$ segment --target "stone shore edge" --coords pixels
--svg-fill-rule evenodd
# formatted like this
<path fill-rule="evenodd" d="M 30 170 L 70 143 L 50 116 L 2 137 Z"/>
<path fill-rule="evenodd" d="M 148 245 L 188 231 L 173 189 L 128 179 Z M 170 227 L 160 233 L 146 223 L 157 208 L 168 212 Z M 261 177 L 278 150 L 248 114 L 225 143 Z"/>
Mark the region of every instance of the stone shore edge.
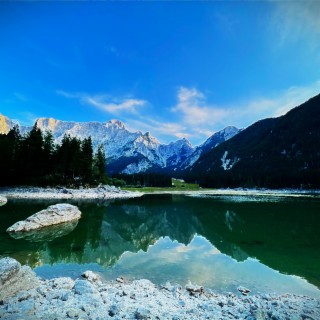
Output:
<path fill-rule="evenodd" d="M 243 319 L 251 320 L 256 319 L 320 319 L 320 301 L 309 297 L 286 294 L 282 295 L 264 294 L 252 296 L 248 290 L 242 290 L 237 294 L 232 293 L 220 294 L 200 286 L 189 284 L 183 288 L 177 284 L 168 283 L 158 286 L 145 279 L 130 281 L 120 278 L 106 282 L 101 280 L 100 276 L 88 270 L 76 280 L 64 277 L 47 280 L 38 278 L 29 266 L 21 266 L 19 262 L 11 258 L 2 258 L 0 262 L 0 318 L 5 320 L 20 319 L 28 320 L 39 319 L 90 319 L 94 320 L 115 319 Z"/>

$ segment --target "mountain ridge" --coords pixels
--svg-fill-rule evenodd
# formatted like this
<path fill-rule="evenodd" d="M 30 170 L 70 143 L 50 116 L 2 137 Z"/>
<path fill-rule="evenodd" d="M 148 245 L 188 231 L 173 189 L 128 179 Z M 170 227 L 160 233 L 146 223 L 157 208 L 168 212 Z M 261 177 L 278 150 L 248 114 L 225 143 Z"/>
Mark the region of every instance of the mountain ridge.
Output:
<path fill-rule="evenodd" d="M 120 173 L 124 173 L 128 174 L 152 171 L 163 172 L 169 172 L 182 171 L 187 164 L 188 160 L 196 149 L 198 157 L 203 151 L 201 145 L 205 151 L 212 140 L 220 143 L 230 136 L 222 134 L 225 129 L 214 134 L 198 147 L 194 148 L 187 138 L 178 139 L 167 144 L 162 144 L 154 137 L 149 132 L 143 133 L 141 131 L 131 132 L 127 129 L 124 123 L 115 119 L 104 122 L 93 121 L 87 122 L 65 121 L 52 118 L 40 118 L 36 120 L 35 125 L 43 131 L 51 131 L 56 143 L 61 143 L 64 135 L 68 134 L 72 137 L 83 139 L 91 136 L 95 151 L 101 143 L 103 144 L 106 152 L 107 166 L 109 174 Z M 0 133 L 6 133 L 16 124 L 8 118 L 0 114 Z M 21 135 L 27 133 L 33 127 L 20 126 Z M 231 135 L 237 134 L 240 130 L 232 126 L 233 130 Z"/>
<path fill-rule="evenodd" d="M 237 187 L 241 186 L 256 187 L 269 187 L 273 188 L 284 187 L 320 187 L 320 94 L 292 109 L 280 117 L 263 119 L 256 122 L 232 138 L 204 154 L 196 161 L 190 170 L 190 174 L 195 180 L 198 176 L 201 185 L 207 187 Z"/>

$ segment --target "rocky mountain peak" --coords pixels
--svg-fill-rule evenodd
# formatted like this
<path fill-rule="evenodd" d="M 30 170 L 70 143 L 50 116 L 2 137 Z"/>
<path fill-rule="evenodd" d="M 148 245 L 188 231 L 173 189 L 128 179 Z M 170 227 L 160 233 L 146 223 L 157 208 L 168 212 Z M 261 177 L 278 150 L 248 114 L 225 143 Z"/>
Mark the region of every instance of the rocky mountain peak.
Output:
<path fill-rule="evenodd" d="M 6 117 L 1 114 L 0 115 L 0 134 L 7 134 L 11 128 L 10 123 L 10 122 L 12 123 L 13 122 Z"/>
<path fill-rule="evenodd" d="M 60 121 L 53 118 L 40 118 L 36 120 L 36 124 L 37 128 L 41 129 L 42 130 L 48 130 L 53 131 L 55 130 L 57 125 L 58 125 Z"/>
<path fill-rule="evenodd" d="M 150 134 L 150 132 L 146 132 L 143 136 L 145 140 L 146 140 L 151 143 L 155 144 L 160 145 L 160 142 L 157 140 L 159 139 L 157 139 Z"/>
<path fill-rule="evenodd" d="M 124 123 L 121 121 L 116 119 L 112 119 L 114 120 L 111 120 L 106 123 L 106 127 L 109 127 L 107 126 L 112 125 L 120 129 L 126 129 Z"/>
<path fill-rule="evenodd" d="M 243 129 L 238 129 L 237 127 L 231 126 L 227 126 L 227 127 L 220 131 L 224 136 L 226 140 L 230 139 L 231 138 L 236 134 L 240 132 Z"/>
<path fill-rule="evenodd" d="M 191 143 L 187 138 L 183 137 L 182 139 L 176 141 L 179 142 L 181 143 L 179 144 L 186 145 L 188 147 L 192 148 L 193 150 L 193 147 Z"/>

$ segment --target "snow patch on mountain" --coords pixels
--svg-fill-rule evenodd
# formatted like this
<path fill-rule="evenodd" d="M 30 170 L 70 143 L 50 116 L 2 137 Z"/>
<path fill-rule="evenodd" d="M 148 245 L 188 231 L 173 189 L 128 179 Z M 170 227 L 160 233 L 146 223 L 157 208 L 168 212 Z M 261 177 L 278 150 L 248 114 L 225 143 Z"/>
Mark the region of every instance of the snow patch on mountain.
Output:
<path fill-rule="evenodd" d="M 122 173 L 127 174 L 132 174 L 140 172 L 146 172 L 150 167 L 151 169 L 152 165 L 147 159 L 143 159 L 143 160 L 136 163 L 132 163 L 126 166 L 126 167 L 122 172 Z"/>
<path fill-rule="evenodd" d="M 227 158 L 228 154 L 228 151 L 225 151 L 221 159 L 222 164 L 221 166 L 225 171 L 228 170 L 232 169 L 232 168 L 236 163 L 240 161 L 240 159 L 236 157 L 232 158 L 234 159 L 229 159 Z"/>

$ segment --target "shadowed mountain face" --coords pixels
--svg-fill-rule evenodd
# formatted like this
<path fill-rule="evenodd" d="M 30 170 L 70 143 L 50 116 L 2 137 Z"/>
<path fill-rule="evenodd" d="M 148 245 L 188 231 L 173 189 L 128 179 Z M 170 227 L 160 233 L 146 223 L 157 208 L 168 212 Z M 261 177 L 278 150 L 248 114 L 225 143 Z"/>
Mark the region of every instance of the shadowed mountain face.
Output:
<path fill-rule="evenodd" d="M 0 208 L 1 242 L 0 256 L 10 256 L 35 267 L 42 264 L 69 263 L 81 264 L 94 262 L 106 267 L 112 266 L 121 261 L 123 253 L 128 251 L 134 253 L 140 250 L 146 251 L 162 237 L 167 237 L 181 244 L 188 245 L 196 234 L 205 237 L 216 249 L 238 261 L 246 261 L 249 257 L 256 258 L 264 264 L 283 273 L 301 276 L 319 287 L 320 281 L 318 272 L 320 265 L 318 227 L 320 222 L 319 214 L 320 204 L 318 200 L 311 201 L 274 199 L 263 201 L 253 197 L 239 199 L 231 198 L 196 198 L 170 195 L 150 196 L 140 198 L 99 204 L 91 203 L 78 203 L 83 215 L 75 229 L 66 234 L 55 232 L 58 236 L 50 241 L 34 242 L 30 239 L 13 239 L 4 231 L 12 223 L 48 206 L 48 203 L 22 202 L 11 202 Z"/>
<path fill-rule="evenodd" d="M 191 169 L 191 176 L 199 181 L 203 186 L 220 187 L 253 186 L 278 188 L 283 187 L 320 187 L 320 94 L 313 98 L 298 107 L 294 108 L 285 115 L 278 118 L 272 118 L 259 121 L 244 130 L 231 139 L 202 155 Z"/>

